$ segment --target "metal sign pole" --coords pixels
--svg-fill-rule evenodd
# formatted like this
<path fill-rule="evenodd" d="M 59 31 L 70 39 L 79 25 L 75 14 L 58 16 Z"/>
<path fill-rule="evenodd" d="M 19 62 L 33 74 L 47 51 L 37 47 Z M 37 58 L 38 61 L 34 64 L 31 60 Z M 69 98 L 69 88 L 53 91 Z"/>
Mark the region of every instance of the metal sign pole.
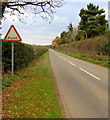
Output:
<path fill-rule="evenodd" d="M 14 42 L 12 42 L 12 78 L 14 75 Z"/>

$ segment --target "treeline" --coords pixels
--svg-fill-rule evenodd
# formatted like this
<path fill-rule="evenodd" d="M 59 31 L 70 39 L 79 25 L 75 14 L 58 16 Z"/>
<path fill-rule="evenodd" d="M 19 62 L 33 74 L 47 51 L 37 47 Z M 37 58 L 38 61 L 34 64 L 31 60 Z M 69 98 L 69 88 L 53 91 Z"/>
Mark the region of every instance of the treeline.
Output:
<path fill-rule="evenodd" d="M 63 31 L 60 35 L 60 37 L 57 36 L 53 41 L 52 44 L 52 48 L 53 48 L 59 45 L 71 43 L 76 41 L 80 41 L 85 39 L 88 38 L 92 38 L 96 36 L 100 36 L 105 34 L 109 31 L 107 31 L 108 27 L 108 23 L 106 19 L 105 18 L 105 13 L 104 15 L 105 11 L 103 9 L 99 9 L 99 8 L 98 4 L 97 6 L 90 3 L 90 4 L 87 5 L 87 9 L 82 8 L 80 11 L 79 15 L 81 19 L 81 20 L 77 28 L 74 28 L 71 22 L 68 27 L 67 26 L 68 30 L 69 31 Z"/>
<path fill-rule="evenodd" d="M 48 49 L 48 47 L 41 47 L 37 48 L 37 47 L 35 48 L 34 46 L 26 44 L 19 42 L 15 42 L 14 45 L 14 69 L 15 71 L 27 66 L 31 60 L 33 60 L 34 57 L 37 57 L 41 55 L 47 51 Z M 11 49 L 11 42 L 2 42 L 2 64 L 3 72 L 6 72 L 11 71 L 11 54 L 12 56 Z"/>
<path fill-rule="evenodd" d="M 77 28 L 73 28 L 73 26 L 71 22 L 67 28 L 68 28 L 68 31 L 63 31 L 60 35 L 60 37 L 57 36 L 52 42 L 52 48 L 56 47 L 54 46 L 65 44 L 74 42 L 76 38 L 77 32 Z"/>

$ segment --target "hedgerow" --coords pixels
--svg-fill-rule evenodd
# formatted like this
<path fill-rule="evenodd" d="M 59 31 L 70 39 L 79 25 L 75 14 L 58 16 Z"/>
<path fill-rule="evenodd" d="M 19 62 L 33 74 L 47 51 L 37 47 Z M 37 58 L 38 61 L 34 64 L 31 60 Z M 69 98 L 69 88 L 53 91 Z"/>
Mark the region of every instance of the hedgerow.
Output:
<path fill-rule="evenodd" d="M 44 47 L 40 46 L 32 45 L 25 44 L 20 42 L 16 42 L 15 44 L 14 42 L 14 71 L 16 71 L 22 69 L 22 68 L 27 66 L 29 63 L 30 62 L 34 59 L 32 58 L 37 58 L 42 55 L 48 50 L 48 46 Z M 8 72 L 10 73 L 11 69 L 11 53 L 12 55 L 11 51 L 12 53 L 11 48 L 11 42 L 2 42 L 2 61 L 3 71 L 2 69 L 3 73 L 3 78 L 1 82 L 0 83 L 2 82 L 2 90 L 4 90 L 6 88 L 11 86 L 13 82 L 17 81 L 17 77 L 10 77 L 11 74 L 5 74 Z"/>
<path fill-rule="evenodd" d="M 56 49 L 65 50 L 63 51 L 72 52 L 77 52 L 91 55 L 98 56 L 102 55 L 103 56 L 108 56 L 109 54 L 110 48 L 110 44 L 108 40 L 108 37 L 106 36 L 98 36 L 100 37 L 96 37 L 88 39 L 82 40 L 83 41 L 74 42 L 70 44 L 65 44 L 60 46 L 56 46 Z"/>
<path fill-rule="evenodd" d="M 14 42 L 14 69 L 15 71 L 23 67 L 27 66 L 30 61 L 34 58 L 34 50 L 32 46 L 30 45 L 25 44 L 20 42 L 16 42 L 15 44 Z M 3 71 L 7 72 L 11 70 L 11 42 L 3 42 L 2 45 L 2 59 Z"/>

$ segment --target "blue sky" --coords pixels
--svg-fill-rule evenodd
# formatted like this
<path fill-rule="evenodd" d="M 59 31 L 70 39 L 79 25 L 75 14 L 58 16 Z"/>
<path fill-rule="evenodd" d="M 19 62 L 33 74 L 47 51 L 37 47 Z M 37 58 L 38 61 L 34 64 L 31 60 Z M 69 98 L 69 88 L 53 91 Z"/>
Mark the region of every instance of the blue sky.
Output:
<path fill-rule="evenodd" d="M 12 20 L 8 14 L 7 17 L 8 19 L 2 21 L 2 37 L 3 39 L 8 30 L 11 25 L 14 25 L 22 38 L 22 42 L 24 43 L 40 45 L 47 45 L 51 44 L 53 39 L 57 36 L 60 36 L 61 32 L 66 31 L 67 31 L 67 27 L 71 21 L 74 27 L 77 27 L 79 22 L 80 22 L 80 18 L 79 15 L 80 9 L 85 8 L 86 8 L 87 4 L 91 3 L 90 2 L 96 5 L 99 5 L 99 8 L 103 8 L 106 12 L 106 18 L 107 20 L 108 12 L 108 0 L 65 0 L 65 2 L 64 6 L 56 9 L 56 13 L 54 14 L 54 18 L 52 22 L 50 23 L 44 20 L 39 16 L 38 16 L 33 19 L 32 16 L 26 18 L 26 24 L 24 24 L 18 21 L 18 19 L 15 15 L 14 17 L 15 21 Z M 83 1 L 85 2 L 80 2 Z"/>

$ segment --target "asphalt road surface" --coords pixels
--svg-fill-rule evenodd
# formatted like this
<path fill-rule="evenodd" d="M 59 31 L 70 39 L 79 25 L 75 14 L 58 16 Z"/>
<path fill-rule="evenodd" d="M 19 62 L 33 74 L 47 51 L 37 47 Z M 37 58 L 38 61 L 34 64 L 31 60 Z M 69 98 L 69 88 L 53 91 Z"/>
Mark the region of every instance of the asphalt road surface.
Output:
<path fill-rule="evenodd" d="M 80 60 L 66 55 L 52 50 L 53 49 L 49 49 L 49 53 L 51 65 L 53 73 L 56 83 L 58 90 L 64 109 L 65 114 L 67 118 L 108 118 L 108 69 L 103 67 Z"/>

